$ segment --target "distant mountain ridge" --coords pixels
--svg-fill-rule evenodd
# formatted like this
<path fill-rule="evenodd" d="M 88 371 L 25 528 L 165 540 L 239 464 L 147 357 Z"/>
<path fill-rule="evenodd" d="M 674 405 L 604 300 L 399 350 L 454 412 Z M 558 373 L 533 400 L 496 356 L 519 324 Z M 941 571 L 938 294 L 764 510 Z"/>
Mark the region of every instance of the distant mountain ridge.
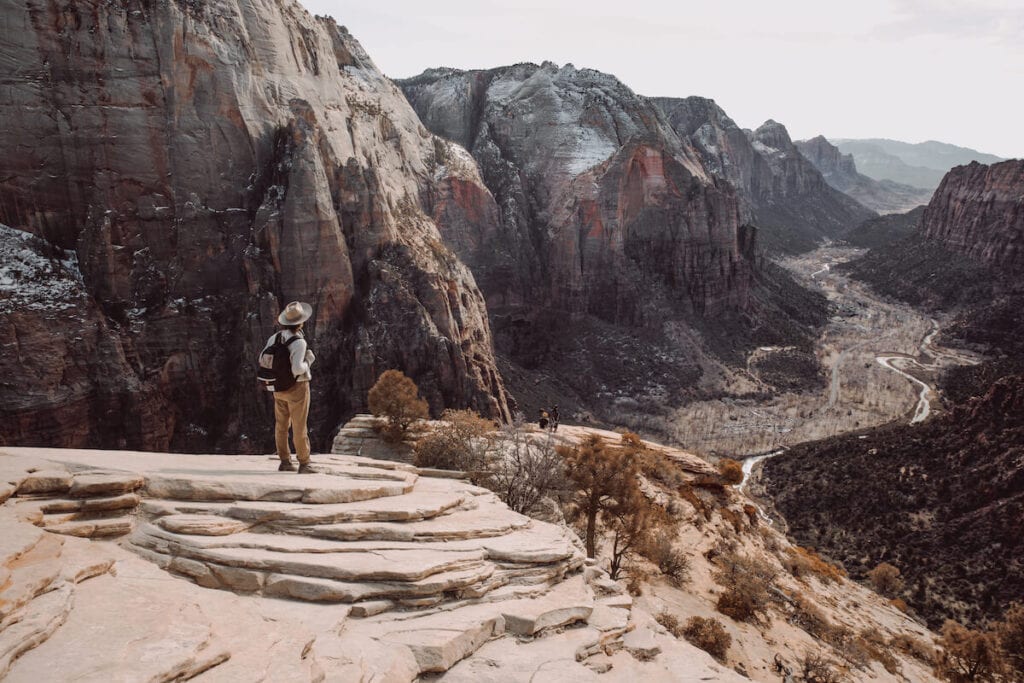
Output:
<path fill-rule="evenodd" d="M 887 180 L 933 191 L 948 171 L 955 166 L 975 161 L 986 164 L 997 163 L 1006 160 L 997 156 L 980 152 L 973 149 L 935 141 L 911 143 L 887 139 L 852 139 L 832 138 L 831 142 L 842 152 L 853 156 L 861 173 L 877 180 Z"/>
<path fill-rule="evenodd" d="M 797 141 L 795 144 L 802 154 L 822 173 L 829 185 L 854 198 L 865 206 L 883 214 L 902 213 L 928 203 L 931 197 L 930 191 L 886 180 L 879 181 L 858 172 L 853 155 L 843 153 L 822 135 L 809 140 Z"/>

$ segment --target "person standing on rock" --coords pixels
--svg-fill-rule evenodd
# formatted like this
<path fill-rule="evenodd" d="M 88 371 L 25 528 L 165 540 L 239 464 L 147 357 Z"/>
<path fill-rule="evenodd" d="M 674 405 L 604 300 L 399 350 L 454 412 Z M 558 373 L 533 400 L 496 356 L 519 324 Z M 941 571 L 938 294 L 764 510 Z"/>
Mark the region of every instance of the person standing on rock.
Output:
<path fill-rule="evenodd" d="M 309 463 L 311 449 L 307 426 L 310 403 L 310 367 L 315 360 L 313 352 L 309 349 L 302 330 L 304 323 L 312 316 L 312 307 L 307 303 L 295 301 L 288 304 L 277 319 L 282 329 L 269 338 L 259 358 L 260 380 L 268 390 L 274 392 L 275 434 L 275 443 L 280 462 L 279 471 L 296 471 L 291 459 L 288 436 L 290 426 L 299 466 L 298 474 L 316 472 Z"/>

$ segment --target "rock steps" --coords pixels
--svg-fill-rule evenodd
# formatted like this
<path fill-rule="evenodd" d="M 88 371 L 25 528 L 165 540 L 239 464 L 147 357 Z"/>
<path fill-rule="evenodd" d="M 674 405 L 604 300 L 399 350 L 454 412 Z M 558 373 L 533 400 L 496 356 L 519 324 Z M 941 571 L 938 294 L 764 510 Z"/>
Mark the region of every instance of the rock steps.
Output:
<path fill-rule="evenodd" d="M 70 472 L 66 469 L 52 468 L 29 471 L 20 481 L 12 497 L 19 517 L 53 533 L 86 538 L 110 538 L 129 534 L 133 527 L 133 515 L 141 500 L 137 492 L 145 483 L 144 478 L 136 474 L 95 471 Z"/>

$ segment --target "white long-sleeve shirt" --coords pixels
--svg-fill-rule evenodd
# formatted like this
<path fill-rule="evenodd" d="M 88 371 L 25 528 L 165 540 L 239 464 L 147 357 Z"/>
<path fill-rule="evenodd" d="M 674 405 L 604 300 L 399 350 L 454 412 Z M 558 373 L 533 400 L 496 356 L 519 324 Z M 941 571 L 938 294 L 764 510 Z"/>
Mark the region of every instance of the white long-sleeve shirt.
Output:
<path fill-rule="evenodd" d="M 311 381 L 310 367 L 315 360 L 313 352 L 308 349 L 307 343 L 303 336 L 290 330 L 283 330 L 279 333 L 276 333 L 269 338 L 261 354 L 267 350 L 275 341 L 278 334 L 282 334 L 282 342 L 286 342 L 294 336 L 299 336 L 298 340 L 288 346 L 290 360 L 293 374 L 297 381 Z"/>

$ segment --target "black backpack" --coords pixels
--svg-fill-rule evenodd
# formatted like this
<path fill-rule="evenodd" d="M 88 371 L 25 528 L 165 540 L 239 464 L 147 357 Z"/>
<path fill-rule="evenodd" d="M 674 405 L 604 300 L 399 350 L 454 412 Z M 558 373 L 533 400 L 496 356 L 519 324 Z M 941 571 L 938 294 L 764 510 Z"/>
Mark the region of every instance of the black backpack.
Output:
<path fill-rule="evenodd" d="M 271 392 L 282 392 L 292 388 L 296 383 L 296 378 L 292 373 L 289 345 L 301 337 L 297 335 L 293 336 L 286 341 L 282 341 L 282 333 L 278 333 L 273 343 L 262 352 L 259 358 L 259 366 L 257 376 L 260 386 Z"/>

